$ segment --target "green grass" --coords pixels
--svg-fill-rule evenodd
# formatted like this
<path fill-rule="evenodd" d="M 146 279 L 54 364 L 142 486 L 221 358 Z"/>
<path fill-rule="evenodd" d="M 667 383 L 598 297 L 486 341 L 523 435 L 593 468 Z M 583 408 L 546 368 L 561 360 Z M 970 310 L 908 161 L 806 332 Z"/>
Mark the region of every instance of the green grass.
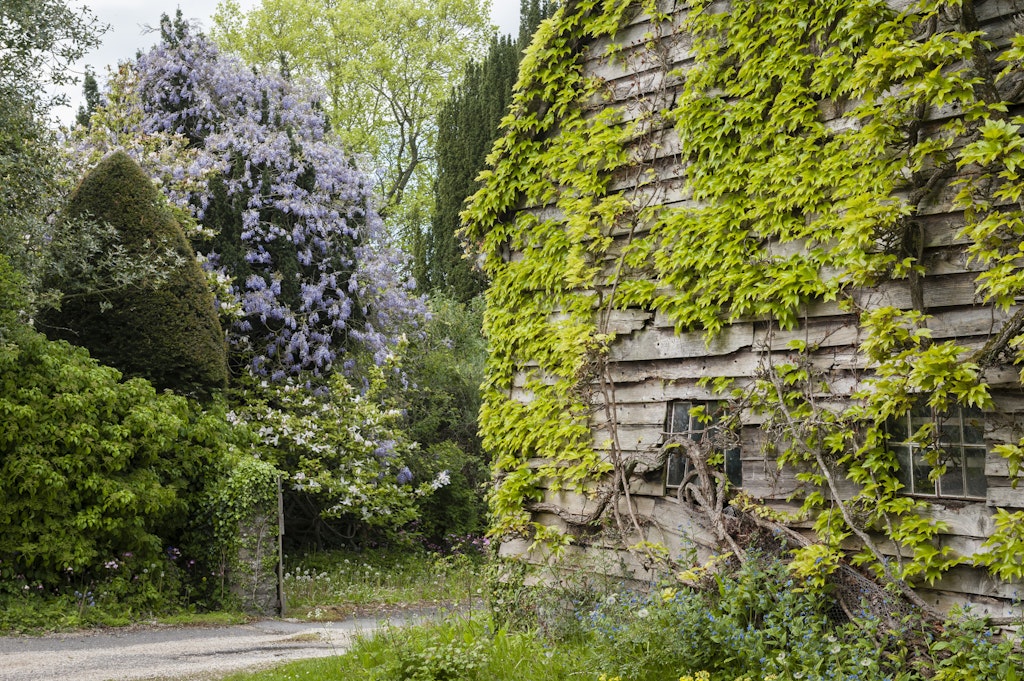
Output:
<path fill-rule="evenodd" d="M 224 681 L 335 681 L 339 679 L 359 679 L 363 681 L 443 681 L 472 678 L 501 681 L 598 681 L 599 675 L 586 670 L 585 650 L 565 642 L 553 647 L 546 644 L 542 638 L 532 632 L 510 633 L 500 630 L 492 634 L 483 616 L 453 616 L 442 622 L 399 628 L 386 628 L 372 636 L 357 639 L 351 650 L 340 656 L 295 662 L 266 671 L 241 673 L 225 677 Z"/>
<path fill-rule="evenodd" d="M 443 556 L 422 551 L 390 550 L 370 552 L 331 552 L 305 555 L 295 561 L 285 573 L 285 589 L 288 616 L 324 621 L 344 618 L 354 615 L 396 611 L 401 609 L 435 606 L 470 606 L 481 601 L 485 588 L 482 569 L 483 559 L 465 555 Z"/>

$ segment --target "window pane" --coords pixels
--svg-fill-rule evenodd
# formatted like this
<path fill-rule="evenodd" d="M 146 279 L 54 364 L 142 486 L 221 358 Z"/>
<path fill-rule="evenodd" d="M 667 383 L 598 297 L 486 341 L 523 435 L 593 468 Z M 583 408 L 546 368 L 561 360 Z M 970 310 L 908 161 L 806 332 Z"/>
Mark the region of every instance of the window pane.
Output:
<path fill-rule="evenodd" d="M 885 422 L 884 429 L 890 442 L 904 442 L 907 438 L 907 417 L 898 418 L 892 417 Z"/>
<path fill-rule="evenodd" d="M 910 461 L 910 449 L 906 446 L 898 446 L 893 448 L 897 457 L 898 464 L 897 477 L 904 486 L 903 491 L 908 492 L 913 492 L 913 488 Z"/>
<path fill-rule="evenodd" d="M 975 444 L 984 445 L 984 432 L 983 421 L 978 416 L 965 414 L 964 418 L 963 439 L 964 444 Z"/>
<path fill-rule="evenodd" d="M 673 402 L 671 410 L 671 416 L 669 426 L 669 433 L 686 433 L 689 429 L 690 418 L 689 413 L 691 406 L 689 402 Z"/>
<path fill-rule="evenodd" d="M 967 495 L 973 497 L 985 497 L 987 492 L 987 479 L 985 475 L 985 468 L 986 452 L 984 448 L 965 448 L 966 464 L 967 490 Z"/>
<path fill-rule="evenodd" d="M 725 451 L 725 470 L 727 477 L 732 484 L 737 487 L 742 486 L 742 474 L 741 451 L 738 447 Z"/>
<path fill-rule="evenodd" d="M 919 403 L 912 408 L 909 414 L 910 422 L 910 435 L 922 426 L 928 424 L 933 423 L 933 415 L 931 409 L 925 404 Z"/>
<path fill-rule="evenodd" d="M 678 487 L 685 476 L 686 465 L 688 460 L 683 453 L 673 453 L 669 455 L 667 462 L 667 468 L 666 485 L 669 487 Z"/>
<path fill-rule="evenodd" d="M 958 447 L 962 440 L 959 420 L 956 417 L 944 419 L 940 428 L 939 435 L 939 442 L 943 447 L 952 448 Z"/>
<path fill-rule="evenodd" d="M 915 448 L 913 452 L 913 460 L 912 464 L 913 478 L 914 483 L 912 492 L 917 494 L 936 495 L 935 484 L 931 482 L 928 477 L 932 467 L 925 459 L 924 453 L 921 449 Z"/>
<path fill-rule="evenodd" d="M 940 459 L 940 463 L 946 463 L 946 473 L 941 476 L 939 482 L 939 488 L 941 496 L 963 496 L 965 492 L 962 448 L 947 447 L 946 452 Z"/>

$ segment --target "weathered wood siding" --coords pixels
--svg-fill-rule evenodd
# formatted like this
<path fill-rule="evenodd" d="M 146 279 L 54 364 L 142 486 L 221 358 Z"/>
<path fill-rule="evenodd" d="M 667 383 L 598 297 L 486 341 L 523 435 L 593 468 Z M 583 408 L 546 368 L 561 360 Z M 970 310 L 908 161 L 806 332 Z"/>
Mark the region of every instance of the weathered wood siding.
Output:
<path fill-rule="evenodd" d="M 765 322 L 750 320 L 732 324 L 709 344 L 703 333 L 677 333 L 665 316 L 643 309 L 615 311 L 606 329 L 616 335 L 609 358 L 619 442 L 623 456 L 651 462 L 663 440 L 667 407 L 674 400 L 715 400 L 717 396 L 697 382 L 705 376 L 735 377 L 741 386 L 762 363 L 780 357 L 789 340 L 802 339 L 818 346 L 812 361 L 831 376 L 834 397 L 849 396 L 865 373 L 857 320 L 830 302 L 807 306 L 800 329 L 782 332 L 770 330 Z M 933 318 L 929 325 L 937 339 L 954 339 L 969 347 L 981 347 L 1011 314 L 978 303 L 975 291 L 976 266 L 968 262 L 957 232 L 964 218 L 950 208 L 950 192 L 922 208 L 920 219 L 924 233 L 924 304 Z M 665 67 L 685 70 L 692 61 L 690 36 L 638 16 L 612 40 L 591 44 L 586 60 L 585 73 L 603 78 L 613 96 L 611 101 L 594 101 L 592 107 L 619 106 L 628 120 L 645 107 L 656 109 L 671 104 L 680 84 L 678 75 L 669 81 Z M 932 513 L 950 526 L 941 541 L 964 553 L 974 553 L 991 530 L 994 507 L 1024 508 L 1024 487 L 1011 489 L 1005 461 L 991 451 L 994 444 L 1018 440 L 1024 433 L 1024 399 L 1017 369 L 1004 365 L 988 372 L 998 410 L 986 422 L 988 494 L 986 502 L 936 501 Z M 584 537 L 572 551 L 587 554 L 595 565 L 614 566 L 624 575 L 644 579 L 651 576 L 622 547 L 640 538 L 665 544 L 677 556 L 696 550 L 695 536 L 713 536 L 697 513 L 666 494 L 662 474 L 654 472 L 634 483 L 632 499 L 638 513 L 648 520 L 643 538 Z M 670 125 L 658 131 L 656 144 L 645 143 L 632 152 L 657 172 L 657 182 L 637 190 L 631 172 L 615 178 L 612 190 L 644 194 L 644 200 L 662 206 L 688 205 L 679 141 Z M 1004 614 L 1020 586 L 997 581 L 982 571 L 961 566 L 923 593 L 925 599 L 945 609 L 956 603 L 973 602 L 976 612 Z M 780 509 L 794 509 L 786 499 L 799 485 L 792 471 L 782 471 L 762 453 L 758 418 L 748 414 L 743 430 L 742 469 L 744 490 Z M 977 4 L 984 31 L 997 46 L 1008 45 L 1013 15 L 1024 11 L 1024 0 L 991 0 Z M 897 281 L 855 294 L 862 307 L 895 306 L 912 309 L 910 285 Z M 602 392 L 595 390 L 592 423 L 595 447 L 607 453 L 610 434 Z M 596 503 L 584 495 L 549 491 L 544 501 L 584 516 Z M 611 275 L 627 238 L 628 226 L 611 230 L 618 240 L 603 261 L 606 275 Z M 504 555 L 528 553 L 529 542 L 515 540 L 501 547 Z M 687 10 L 679 3 L 661 3 L 675 17 L 674 27 L 680 26 Z M 546 524 L 566 527 L 556 514 L 542 513 L 534 518 Z M 604 57 L 611 42 L 624 47 L 622 57 L 613 61 Z M 839 125 L 836 106 L 823 102 L 822 115 Z M 512 391 L 515 399 L 530 400 L 521 380 Z M 550 217 L 554 208 L 528 205 L 525 209 Z M 646 44 L 651 35 L 660 36 L 653 54 Z M 932 112 L 936 125 L 950 112 Z M 597 299 L 611 292 L 599 289 Z M 725 3 L 710 10 L 725 11 Z"/>

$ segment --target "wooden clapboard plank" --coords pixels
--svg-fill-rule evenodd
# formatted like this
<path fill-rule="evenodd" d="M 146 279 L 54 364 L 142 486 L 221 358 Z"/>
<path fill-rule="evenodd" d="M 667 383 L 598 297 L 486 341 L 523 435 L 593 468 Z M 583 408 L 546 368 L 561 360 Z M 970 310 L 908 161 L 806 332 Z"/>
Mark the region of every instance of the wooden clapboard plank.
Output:
<path fill-rule="evenodd" d="M 627 338 L 617 339 L 610 348 L 609 357 L 612 362 L 627 359 L 631 361 L 648 360 L 661 360 L 726 355 L 742 348 L 749 348 L 754 341 L 753 325 L 748 323 L 730 325 L 717 337 L 709 340 L 703 332 L 676 333 L 660 328 L 652 328 L 637 333 Z"/>
<path fill-rule="evenodd" d="M 987 491 L 987 503 L 989 506 L 1009 509 L 1024 509 L 1024 485 L 1018 484 L 1017 488 L 1013 489 L 1009 480 L 1005 478 L 993 478 L 989 477 L 989 487 Z"/>

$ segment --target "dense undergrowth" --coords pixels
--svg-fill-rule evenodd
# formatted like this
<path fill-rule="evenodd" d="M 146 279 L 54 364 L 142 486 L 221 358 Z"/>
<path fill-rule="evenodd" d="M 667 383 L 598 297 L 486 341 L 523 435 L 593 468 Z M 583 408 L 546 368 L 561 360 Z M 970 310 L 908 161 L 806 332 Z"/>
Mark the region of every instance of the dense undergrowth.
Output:
<path fill-rule="evenodd" d="M 978 681 L 1013 681 L 1024 677 L 1024 655 L 1019 634 L 994 630 L 968 612 L 955 613 L 940 627 L 911 615 L 882 619 L 863 611 L 851 620 L 834 612 L 831 600 L 796 582 L 780 561 L 764 559 L 752 561 L 732 574 L 705 577 L 700 589 L 670 583 L 647 592 L 579 590 L 577 574 L 555 589 L 533 590 L 531 599 L 519 599 L 534 618 L 509 617 L 510 611 L 452 615 L 440 621 L 409 628 L 385 628 L 375 636 L 362 638 L 345 655 L 290 664 L 263 673 L 232 675 L 230 681 L 270 681 L 356 678 L 374 681 L 555 681 L 568 678 L 592 681 L 775 681 L 886 679 L 900 681 L 971 679 Z M 509 623 L 508 627 L 493 628 L 495 618 Z M 558 593 L 569 595 L 553 608 Z"/>

